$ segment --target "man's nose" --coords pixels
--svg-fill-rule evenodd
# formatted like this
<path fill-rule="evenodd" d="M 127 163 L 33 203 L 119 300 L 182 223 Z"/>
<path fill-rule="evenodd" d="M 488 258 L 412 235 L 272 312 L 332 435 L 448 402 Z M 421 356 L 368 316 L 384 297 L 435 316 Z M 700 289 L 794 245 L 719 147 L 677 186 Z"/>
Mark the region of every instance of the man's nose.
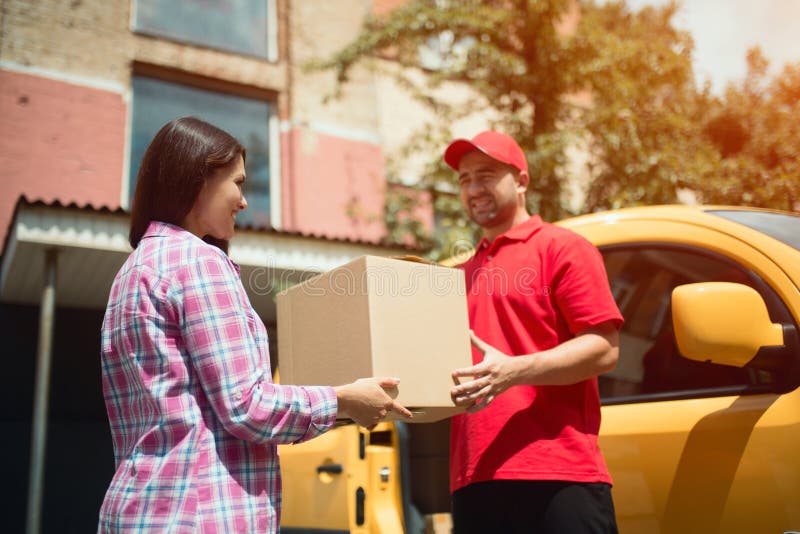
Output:
<path fill-rule="evenodd" d="M 483 193 L 485 189 L 483 182 L 480 180 L 471 180 L 468 185 L 467 192 L 471 195 Z"/>
<path fill-rule="evenodd" d="M 245 210 L 247 208 L 248 204 L 244 194 L 242 194 L 240 200 L 240 208 L 241 210 Z"/>

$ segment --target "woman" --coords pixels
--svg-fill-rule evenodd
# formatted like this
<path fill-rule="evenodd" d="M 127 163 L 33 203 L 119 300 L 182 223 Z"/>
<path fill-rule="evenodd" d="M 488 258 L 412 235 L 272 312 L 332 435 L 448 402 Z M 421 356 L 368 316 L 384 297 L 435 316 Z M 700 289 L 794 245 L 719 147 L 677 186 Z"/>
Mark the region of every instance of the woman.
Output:
<path fill-rule="evenodd" d="M 335 388 L 274 385 L 271 380 L 266 329 L 252 307 L 241 284 L 238 268 L 227 256 L 227 242 L 233 235 L 236 214 L 248 206 L 241 189 L 245 179 L 245 149 L 230 134 L 195 118 L 181 118 L 168 123 L 159 131 L 144 155 L 138 177 L 131 219 L 130 242 L 134 249 L 113 282 L 102 330 L 102 385 L 115 449 L 116 471 L 100 511 L 99 531 L 220 532 L 277 532 L 280 516 L 280 481 L 277 444 L 307 441 L 331 428 L 337 418 L 349 418 L 366 427 L 376 424 L 392 409 L 410 417 L 408 410 L 392 401 L 384 389 L 396 387 L 396 380 L 371 378 Z"/>

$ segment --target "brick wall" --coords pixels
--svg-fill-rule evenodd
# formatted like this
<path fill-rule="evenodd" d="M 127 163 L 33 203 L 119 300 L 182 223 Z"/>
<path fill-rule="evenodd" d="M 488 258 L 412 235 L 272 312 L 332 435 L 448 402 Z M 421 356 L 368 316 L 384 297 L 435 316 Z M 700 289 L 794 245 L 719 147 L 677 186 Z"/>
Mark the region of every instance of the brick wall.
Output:
<path fill-rule="evenodd" d="M 77 77 L 101 80 L 122 86 L 126 85 L 129 78 L 129 61 L 131 57 L 131 40 L 129 36 L 129 2 L 125 0 L 2 0 L 3 18 L 0 43 L 0 60 L 22 66 L 61 72 Z"/>

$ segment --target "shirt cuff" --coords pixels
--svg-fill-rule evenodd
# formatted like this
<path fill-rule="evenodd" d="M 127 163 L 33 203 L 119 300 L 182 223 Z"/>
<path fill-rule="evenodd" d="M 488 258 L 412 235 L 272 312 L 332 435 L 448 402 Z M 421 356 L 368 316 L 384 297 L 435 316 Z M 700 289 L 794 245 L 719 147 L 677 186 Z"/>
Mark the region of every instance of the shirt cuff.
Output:
<path fill-rule="evenodd" d="M 306 432 L 297 442 L 302 442 L 313 438 L 327 431 L 335 424 L 338 408 L 338 404 L 334 388 L 329 386 L 310 386 L 302 388 L 307 400 L 311 414 L 309 426 Z"/>

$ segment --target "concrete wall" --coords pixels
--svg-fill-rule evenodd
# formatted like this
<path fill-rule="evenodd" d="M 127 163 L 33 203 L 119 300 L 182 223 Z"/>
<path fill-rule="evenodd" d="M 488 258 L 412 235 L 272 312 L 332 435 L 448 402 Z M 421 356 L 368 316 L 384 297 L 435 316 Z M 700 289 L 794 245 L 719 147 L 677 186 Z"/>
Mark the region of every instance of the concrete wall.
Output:
<path fill-rule="evenodd" d="M 305 233 L 336 238 L 352 238 L 356 236 L 362 239 L 377 241 L 384 236 L 383 203 L 385 193 L 384 160 L 380 145 L 326 134 L 309 127 L 295 127 L 282 137 L 286 147 L 284 161 L 285 171 L 295 178 L 287 184 L 284 192 L 283 213 L 286 226 Z"/>

